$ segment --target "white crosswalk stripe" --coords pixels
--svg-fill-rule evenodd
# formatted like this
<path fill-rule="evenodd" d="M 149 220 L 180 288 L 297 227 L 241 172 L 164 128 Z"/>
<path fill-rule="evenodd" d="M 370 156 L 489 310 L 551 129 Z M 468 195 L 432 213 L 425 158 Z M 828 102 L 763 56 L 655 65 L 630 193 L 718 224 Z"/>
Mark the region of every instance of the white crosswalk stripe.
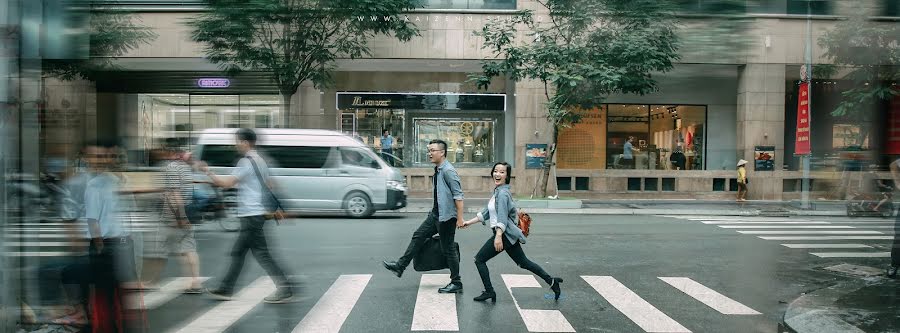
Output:
<path fill-rule="evenodd" d="M 889 252 L 820 252 L 818 253 L 809 253 L 815 256 L 823 258 L 889 258 L 892 254 Z"/>
<path fill-rule="evenodd" d="M 692 332 L 659 310 L 614 278 L 610 276 L 581 276 L 584 280 L 612 305 L 642 329 L 647 332 Z"/>
<path fill-rule="evenodd" d="M 782 246 L 793 249 L 817 250 L 810 255 L 822 258 L 865 258 L 890 256 L 884 252 L 867 252 L 875 247 L 858 241 L 880 242 L 894 239 L 894 221 L 881 219 L 801 218 L 754 218 L 705 216 L 679 217 L 675 218 L 700 222 L 709 225 L 714 225 L 722 229 L 732 230 L 740 234 L 753 235 L 760 239 L 778 241 L 853 241 L 846 243 L 829 243 L 825 244 L 805 243 L 781 243 Z M 859 252 L 831 252 L 828 250 L 842 250 L 859 248 Z"/>
<path fill-rule="evenodd" d="M 658 277 L 662 280 L 677 289 L 723 314 L 730 315 L 759 315 L 760 313 L 699 283 L 689 278 L 683 277 Z"/>
<path fill-rule="evenodd" d="M 335 333 L 339 332 L 342 326 L 354 307 L 372 276 L 370 273 L 363 275 L 342 275 L 338 278 L 294 329 L 293 333 L 308 332 Z"/>
<path fill-rule="evenodd" d="M 448 274 L 423 274 L 421 278 L 414 311 L 412 325 L 412 331 L 459 331 L 459 325 L 457 317 L 456 294 L 443 294 L 437 293 L 437 289 L 443 287 L 450 282 L 450 278 Z"/>
<path fill-rule="evenodd" d="M 183 290 L 187 289 L 191 285 L 192 278 L 188 277 L 177 277 L 179 278 L 169 279 L 161 282 L 158 290 L 154 290 L 142 293 L 134 293 L 128 297 L 126 306 L 130 309 L 154 309 L 182 295 Z M 208 280 L 208 277 L 199 277 L 200 282 Z"/>
<path fill-rule="evenodd" d="M 561 312 L 557 310 L 542 310 L 522 309 L 519 305 L 518 301 L 513 297 L 513 301 L 529 332 L 575 332 L 575 330 Z M 535 277 L 531 275 L 502 274 L 501 276 L 511 296 L 512 294 L 512 288 L 541 288 L 541 286 Z"/>
<path fill-rule="evenodd" d="M 266 296 L 275 291 L 275 286 L 273 281 L 268 277 L 261 277 L 240 291 L 232 301 L 223 302 L 211 309 L 181 328 L 173 332 L 180 333 L 215 333 L 224 332 L 229 327 L 259 304 Z"/>
<path fill-rule="evenodd" d="M 872 248 L 872 246 L 861 244 L 781 244 L 781 245 L 789 248 L 802 249 L 830 248 L 839 248 L 843 249 L 854 248 Z"/>

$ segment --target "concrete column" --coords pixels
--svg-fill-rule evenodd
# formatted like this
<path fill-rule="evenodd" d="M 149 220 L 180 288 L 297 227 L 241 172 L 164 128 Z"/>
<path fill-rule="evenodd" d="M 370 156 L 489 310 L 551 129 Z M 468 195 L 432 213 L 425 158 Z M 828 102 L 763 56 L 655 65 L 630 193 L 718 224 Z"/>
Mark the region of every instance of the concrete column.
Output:
<path fill-rule="evenodd" d="M 549 145 L 552 141 L 553 127 L 547 120 L 547 111 L 546 107 L 547 99 L 544 92 L 544 86 L 538 81 L 524 81 L 515 83 L 514 103 L 515 107 L 515 122 L 511 124 L 507 122 L 507 126 L 515 126 L 515 144 L 513 148 L 515 152 L 515 165 L 518 169 L 512 174 L 516 177 L 513 184 L 514 192 L 519 196 L 525 196 L 530 195 L 540 174 L 541 169 L 525 169 L 525 145 L 529 143 L 545 143 Z M 551 173 L 547 192 L 555 194 L 556 182 Z M 535 195 L 540 195 L 539 187 Z"/>
<path fill-rule="evenodd" d="M 327 121 L 322 102 L 323 94 L 321 90 L 315 88 L 311 82 L 308 81 L 301 84 L 300 86 L 292 97 L 291 112 L 291 128 L 322 129 L 335 129 L 335 121 Z"/>
<path fill-rule="evenodd" d="M 784 122 L 785 98 L 785 64 L 749 64 L 739 67 L 738 75 L 737 110 L 737 157 L 750 161 L 747 167 L 750 184 L 749 198 L 759 200 L 781 200 L 783 185 L 781 178 L 772 178 L 772 172 L 754 172 L 754 151 L 756 146 L 775 146 L 775 168 L 780 170 L 786 158 L 793 158 L 784 155 L 784 133 L 786 124 Z"/>

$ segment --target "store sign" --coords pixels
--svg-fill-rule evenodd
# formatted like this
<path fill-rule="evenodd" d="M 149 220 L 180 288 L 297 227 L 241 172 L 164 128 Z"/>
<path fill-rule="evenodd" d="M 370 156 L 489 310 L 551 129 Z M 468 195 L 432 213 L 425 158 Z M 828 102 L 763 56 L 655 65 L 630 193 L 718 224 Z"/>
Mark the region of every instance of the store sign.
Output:
<path fill-rule="evenodd" d="M 394 109 L 421 110 L 442 110 L 505 111 L 506 101 L 506 96 L 501 94 L 448 94 L 440 93 L 424 94 L 386 93 L 362 93 L 341 92 L 337 94 L 337 108 L 342 110 L 359 109 L 383 109 L 387 108 Z"/>
<path fill-rule="evenodd" d="M 810 142 L 810 124 L 809 103 L 809 83 L 807 82 L 800 83 L 798 104 L 795 149 L 794 155 L 807 155 L 811 153 Z"/>
<path fill-rule="evenodd" d="M 547 144 L 526 144 L 526 169 L 542 169 L 546 161 L 547 155 Z"/>
<path fill-rule="evenodd" d="M 201 88 L 228 88 L 230 85 L 230 80 L 226 78 L 202 78 L 197 80 L 197 86 Z"/>
<path fill-rule="evenodd" d="M 755 146 L 754 163 L 755 161 L 754 170 L 757 171 L 774 171 L 775 159 L 775 146 Z"/>
<path fill-rule="evenodd" d="M 885 154 L 896 155 L 900 155 L 900 94 L 894 96 L 890 103 L 889 116 L 890 125 L 888 131 L 888 140 Z M 895 88 L 895 90 L 900 90 L 900 88 Z"/>
<path fill-rule="evenodd" d="M 649 116 L 609 116 L 608 119 L 609 122 L 633 122 L 644 123 L 649 122 L 650 118 Z"/>

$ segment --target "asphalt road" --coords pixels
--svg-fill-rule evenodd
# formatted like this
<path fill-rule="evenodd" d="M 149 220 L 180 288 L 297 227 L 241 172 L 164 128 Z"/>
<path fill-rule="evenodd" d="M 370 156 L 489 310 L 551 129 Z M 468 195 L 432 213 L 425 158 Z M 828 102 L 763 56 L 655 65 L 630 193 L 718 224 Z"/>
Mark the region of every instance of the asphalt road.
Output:
<path fill-rule="evenodd" d="M 603 332 L 777 332 L 787 303 L 805 293 L 856 277 L 823 269 L 845 263 L 883 268 L 887 258 L 860 258 L 855 252 L 880 253 L 889 248 L 890 239 L 833 239 L 799 240 L 763 239 L 759 237 L 844 237 L 840 234 L 879 238 L 892 235 L 892 220 L 831 218 L 821 219 L 738 217 L 694 217 L 563 215 L 535 215 L 532 233 L 524 247 L 526 254 L 552 275 L 564 278 L 562 299 L 554 301 L 548 288 L 502 253 L 488 263 L 498 299 L 496 303 L 479 303 L 471 300 L 483 290 L 472 258 L 491 233 L 479 224 L 458 232 L 464 293 L 454 296 L 437 294 L 436 289 L 448 281 L 447 270 L 422 273 L 410 269 L 399 279 L 381 267 L 381 260 L 394 260 L 400 255 L 425 214 L 385 214 L 361 221 L 339 217 L 307 217 L 268 228 L 276 257 L 302 286 L 298 302 L 276 306 L 260 302 L 272 289 L 262 269 L 249 256 L 238 284 L 240 300 L 222 303 L 203 295 L 172 295 L 160 299 L 158 290 L 144 296 L 154 301 L 147 311 L 150 332 L 286 332 L 296 331 L 385 332 L 443 330 L 470 332 L 492 331 L 497 332 L 560 331 Z M 205 225 L 197 231 L 202 276 L 210 277 L 206 285 L 215 287 L 229 264 L 228 252 L 235 235 Z M 174 261 L 166 268 L 166 277 L 178 276 L 178 266 Z M 820 257 L 824 253 L 851 252 L 850 257 Z M 803 247 L 825 245 L 833 248 L 791 248 L 781 244 Z"/>

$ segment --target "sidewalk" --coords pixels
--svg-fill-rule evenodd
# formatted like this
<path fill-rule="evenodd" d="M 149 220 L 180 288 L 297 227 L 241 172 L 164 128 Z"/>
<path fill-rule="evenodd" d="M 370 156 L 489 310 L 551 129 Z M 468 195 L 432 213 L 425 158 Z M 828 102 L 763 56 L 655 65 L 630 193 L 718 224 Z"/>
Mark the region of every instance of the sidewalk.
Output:
<path fill-rule="evenodd" d="M 581 208 L 566 209 L 546 208 L 526 208 L 526 212 L 541 214 L 581 214 L 604 215 L 725 215 L 738 216 L 846 216 L 845 201 L 811 201 L 811 209 L 802 209 L 799 201 L 775 201 L 753 200 L 742 203 L 731 201 L 683 199 L 649 200 L 593 200 L 587 199 L 582 201 Z M 430 211 L 432 207 L 432 200 L 428 198 L 410 198 L 407 207 L 397 212 L 421 213 Z M 474 213 L 485 207 L 489 198 L 467 197 L 465 201 L 466 211 Z"/>
<path fill-rule="evenodd" d="M 896 332 L 900 326 L 900 281 L 886 278 L 882 275 L 842 284 L 819 290 L 803 296 L 792 302 L 785 312 L 784 323 L 788 328 L 798 333 L 843 332 L 857 333 Z"/>

